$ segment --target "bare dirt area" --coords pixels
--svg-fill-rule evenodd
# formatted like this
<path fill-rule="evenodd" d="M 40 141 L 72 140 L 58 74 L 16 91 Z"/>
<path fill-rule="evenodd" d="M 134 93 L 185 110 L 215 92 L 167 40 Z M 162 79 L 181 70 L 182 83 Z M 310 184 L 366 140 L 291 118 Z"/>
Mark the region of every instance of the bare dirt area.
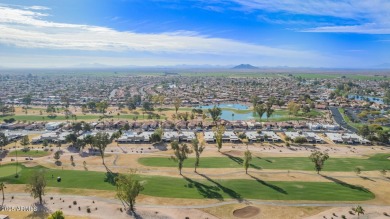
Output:
<path fill-rule="evenodd" d="M 96 197 L 79 196 L 59 195 L 46 196 L 44 199 L 44 205 L 39 205 L 30 197 L 26 195 L 15 195 L 13 199 L 7 198 L 4 202 L 3 206 L 16 208 L 19 207 L 28 207 L 30 206 L 37 207 L 38 211 L 31 210 L 26 212 L 17 210 L 11 211 L 2 211 L 1 214 L 7 215 L 13 218 L 46 218 L 53 212 L 57 210 L 63 211 L 66 218 L 90 218 L 94 219 L 107 218 L 116 218 L 120 219 L 125 218 L 145 218 L 166 219 L 187 218 L 185 217 L 194 218 L 215 219 L 217 218 L 201 210 L 195 209 L 187 209 L 164 207 L 159 208 L 149 207 L 137 207 L 135 214 L 127 212 L 122 204 L 118 200 L 108 199 L 104 199 Z"/>
<path fill-rule="evenodd" d="M 244 209 L 248 207 L 252 207 L 249 209 L 259 209 L 258 214 L 246 218 L 254 219 L 259 218 L 273 218 L 277 219 L 278 218 L 283 219 L 288 218 L 295 219 L 299 219 L 319 214 L 324 211 L 330 208 L 326 207 L 296 207 L 278 206 L 262 205 L 258 205 L 250 204 L 250 206 L 243 204 L 231 204 L 217 207 L 202 209 L 205 211 L 219 218 L 229 219 L 233 219 L 244 218 L 242 217 L 238 217 L 233 213 L 239 209 Z"/>
<path fill-rule="evenodd" d="M 360 218 L 361 219 L 365 218 L 374 219 L 382 219 L 389 218 L 390 213 L 390 209 L 388 207 L 368 206 L 369 207 L 364 206 L 363 209 L 365 210 L 364 215 L 359 215 L 353 211 L 351 207 L 342 207 L 332 208 L 319 213 L 318 214 L 307 217 L 305 218 L 308 219 L 339 218 L 343 218 L 344 215 L 346 217 L 344 218 L 352 219 L 356 219 Z"/>
<path fill-rule="evenodd" d="M 260 209 L 256 207 L 252 206 L 246 206 L 246 207 L 234 210 L 233 213 L 234 216 L 240 218 L 249 218 L 257 216 L 260 212 Z"/>

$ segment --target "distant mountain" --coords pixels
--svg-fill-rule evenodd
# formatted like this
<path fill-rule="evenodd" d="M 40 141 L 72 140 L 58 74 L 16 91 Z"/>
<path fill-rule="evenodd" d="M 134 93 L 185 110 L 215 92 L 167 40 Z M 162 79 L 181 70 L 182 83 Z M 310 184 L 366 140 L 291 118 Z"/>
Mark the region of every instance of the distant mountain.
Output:
<path fill-rule="evenodd" d="M 249 64 L 241 64 L 232 68 L 233 69 L 260 69 L 257 67 L 253 66 Z"/>
<path fill-rule="evenodd" d="M 390 67 L 390 63 L 384 63 L 380 64 L 372 67 L 374 68 L 389 69 Z"/>

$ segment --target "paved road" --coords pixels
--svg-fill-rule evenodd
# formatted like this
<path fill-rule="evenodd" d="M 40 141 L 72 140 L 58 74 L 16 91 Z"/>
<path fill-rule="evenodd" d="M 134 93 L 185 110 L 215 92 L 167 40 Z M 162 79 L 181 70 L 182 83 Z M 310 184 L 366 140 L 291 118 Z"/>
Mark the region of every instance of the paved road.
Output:
<path fill-rule="evenodd" d="M 343 128 L 349 131 L 357 133 L 355 132 L 359 131 L 355 128 L 347 124 L 343 117 L 339 111 L 338 108 L 334 107 L 330 107 L 330 109 L 332 113 L 334 120 Z"/>

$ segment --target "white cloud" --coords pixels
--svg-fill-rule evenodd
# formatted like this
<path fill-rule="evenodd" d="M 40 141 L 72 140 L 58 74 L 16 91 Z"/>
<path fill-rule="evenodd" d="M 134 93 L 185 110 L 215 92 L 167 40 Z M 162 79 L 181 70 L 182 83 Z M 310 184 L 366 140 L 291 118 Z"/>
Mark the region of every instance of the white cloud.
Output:
<path fill-rule="evenodd" d="M 233 54 L 243 56 L 255 56 L 262 57 L 266 56 L 282 58 L 303 58 L 313 59 L 320 58 L 320 55 L 314 52 L 277 48 L 240 42 L 228 39 L 210 37 L 199 35 L 198 33 L 185 31 L 179 31 L 171 33 L 164 33 L 150 34 L 131 32 L 123 32 L 105 27 L 64 23 L 52 22 L 46 19 L 48 14 L 37 11 L 0 6 L 0 43 L 25 48 L 35 48 L 77 50 L 96 51 L 113 51 L 117 52 L 128 51 L 146 52 L 163 54 L 164 53 L 187 54 L 212 54 L 226 56 Z M 34 6 L 36 9 L 41 7 Z"/>
<path fill-rule="evenodd" d="M 338 25 L 322 27 L 315 27 L 304 31 L 317 32 L 347 32 L 356 33 L 379 34 L 390 34 L 390 1 L 386 0 L 280 0 L 276 1 L 262 0 L 230 0 L 241 5 L 244 10 L 264 10 L 272 12 L 285 12 L 293 14 L 311 15 L 320 16 L 329 16 L 333 17 L 353 20 L 359 24 L 354 26 L 346 25 Z"/>

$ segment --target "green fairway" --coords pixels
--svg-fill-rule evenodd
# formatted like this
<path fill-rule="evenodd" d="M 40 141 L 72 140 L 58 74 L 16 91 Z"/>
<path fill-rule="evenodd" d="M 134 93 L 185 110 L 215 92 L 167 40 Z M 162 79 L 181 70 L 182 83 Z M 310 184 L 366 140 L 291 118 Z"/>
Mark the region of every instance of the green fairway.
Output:
<path fill-rule="evenodd" d="M 323 171 L 354 171 L 356 167 L 360 167 L 364 171 L 390 169 L 390 160 L 386 159 L 390 156 L 389 154 L 378 154 L 367 159 L 349 158 L 329 158 L 325 163 Z M 250 168 L 259 169 L 303 170 L 314 171 L 314 165 L 308 157 L 262 157 L 254 156 L 252 160 Z M 243 168 L 242 166 L 243 158 L 226 155 L 226 157 L 205 157 L 200 159 L 200 168 Z M 139 163 L 146 166 L 171 167 L 177 167 L 177 164 L 169 158 L 159 157 L 138 158 Z M 184 167 L 194 167 L 195 158 L 189 158 L 184 163 Z"/>
<path fill-rule="evenodd" d="M 348 184 L 333 178 L 329 178 L 332 182 L 293 182 L 265 181 L 252 176 L 252 179 L 245 179 L 223 180 L 212 179 L 202 175 L 202 179 L 197 179 L 156 176 L 140 176 L 145 188 L 142 194 L 160 197 L 183 198 L 190 198 L 201 199 L 205 198 L 222 200 L 227 199 L 239 199 L 286 200 L 312 200 L 335 201 L 357 201 L 368 200 L 374 198 L 374 194 L 364 188 Z M 35 167 L 31 168 L 23 167 L 19 178 L 15 178 L 14 176 L 2 177 L 0 181 L 5 181 L 12 184 L 25 184 L 33 172 L 42 168 L 45 172 L 48 187 L 74 188 L 106 190 L 115 190 L 115 186 L 109 183 L 105 182 L 105 173 L 101 172 L 85 171 L 61 170 L 46 169 L 41 167 Z M 61 176 L 62 182 L 56 182 L 56 176 Z M 14 165 L 8 165 L 13 169 Z"/>
<path fill-rule="evenodd" d="M 12 176 L 10 175 L 14 176 L 16 172 L 20 172 L 21 170 L 21 166 L 17 166 L 19 167 L 17 169 L 16 166 L 12 165 L 2 165 L 4 166 L 0 166 L 0 179 L 1 177 Z"/>
<path fill-rule="evenodd" d="M 21 150 L 17 150 L 17 152 L 16 151 L 11 151 L 8 155 L 8 157 L 15 157 L 17 153 L 17 156 L 20 157 L 41 157 L 49 155 L 50 153 L 49 151 L 37 150 L 31 149 L 33 150 L 26 151 L 26 152 Z"/>

